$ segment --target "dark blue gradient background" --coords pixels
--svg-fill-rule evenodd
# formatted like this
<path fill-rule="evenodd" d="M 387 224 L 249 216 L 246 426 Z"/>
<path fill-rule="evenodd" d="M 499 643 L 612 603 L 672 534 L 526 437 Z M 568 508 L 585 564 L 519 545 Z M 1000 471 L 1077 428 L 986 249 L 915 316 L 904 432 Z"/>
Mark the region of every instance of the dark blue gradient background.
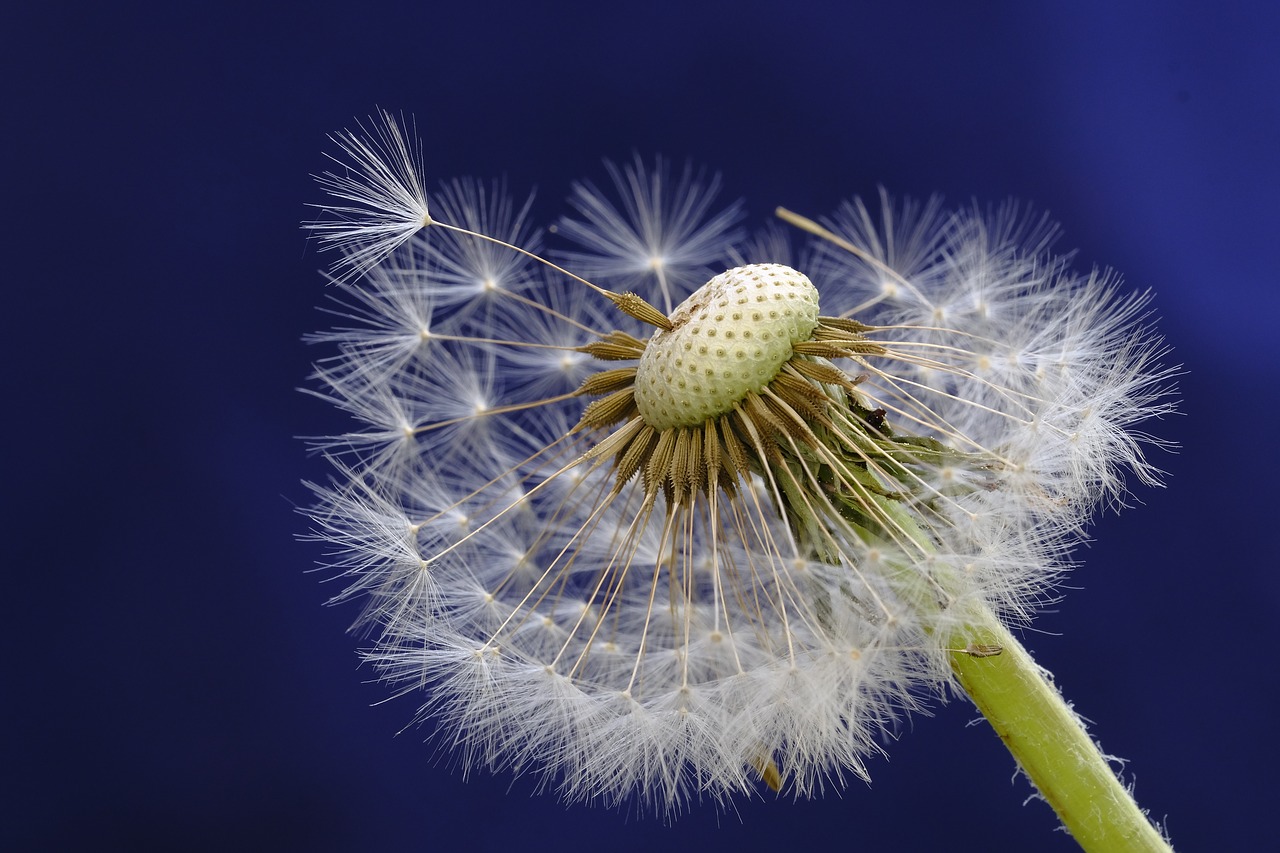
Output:
<path fill-rule="evenodd" d="M 310 573 L 321 548 L 296 542 L 303 479 L 326 475 L 295 437 L 340 429 L 339 415 L 297 391 L 314 356 L 299 337 L 326 324 L 320 259 L 297 227 L 320 194 L 307 175 L 325 168 L 326 135 L 381 106 L 416 114 L 433 176 L 506 176 L 517 191 L 537 184 L 542 219 L 557 215 L 571 178 L 603 176 L 599 158 L 658 153 L 722 169 L 729 197 L 744 196 L 757 223 L 778 204 L 819 216 L 853 193 L 944 194 L 955 203 L 1022 198 L 1060 219 L 1082 263 L 1117 267 L 1134 288 L 1154 288 L 1164 331 L 1185 368 L 1183 414 L 1154 428 L 1182 450 L 1160 456 L 1170 487 L 1140 492 L 1141 506 L 1100 520 L 1062 602 L 1025 639 L 1112 752 L 1128 759 L 1141 803 L 1167 821 L 1181 850 L 1248 850 L 1272 831 L 1277 790 L 1276 630 L 1279 612 L 1276 422 L 1280 144 L 1280 18 L 1273 3 L 875 3 L 653 2 L 577 12 L 538 3 L 317 3 L 30 3 L 6 12 L 3 64 L 5 383 L 5 736 L 0 841 L 6 849 L 303 850 L 1073 850 L 1047 807 L 1032 801 L 998 740 L 963 701 L 909 722 L 872 779 L 810 803 L 761 796 L 725 813 L 698 807 L 675 824 L 533 796 L 533 780 L 460 774 L 409 721 L 415 701 L 391 700 L 358 664 L 348 627 L 357 609 L 321 607 L 336 588 Z"/>

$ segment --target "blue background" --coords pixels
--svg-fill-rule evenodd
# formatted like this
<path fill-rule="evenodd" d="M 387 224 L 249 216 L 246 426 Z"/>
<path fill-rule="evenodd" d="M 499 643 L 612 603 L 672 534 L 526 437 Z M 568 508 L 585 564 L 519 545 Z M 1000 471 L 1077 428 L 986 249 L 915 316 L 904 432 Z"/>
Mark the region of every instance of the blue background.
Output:
<path fill-rule="evenodd" d="M 325 325 L 320 259 L 297 227 L 320 194 L 307 175 L 325 169 L 326 136 L 381 106 L 416 115 L 434 176 L 507 176 L 516 191 L 538 185 L 540 220 L 558 216 L 571 178 L 603 176 L 599 158 L 658 153 L 718 168 L 758 223 L 778 204 L 819 216 L 853 193 L 944 194 L 954 203 L 1022 198 L 1058 218 L 1083 263 L 1116 266 L 1134 288 L 1155 288 L 1162 328 L 1184 367 L 1182 414 L 1155 427 L 1182 450 L 1160 456 L 1170 487 L 1140 492 L 1143 505 L 1099 521 L 1063 601 L 1025 637 L 1110 752 L 1126 757 L 1142 804 L 1167 820 L 1181 850 L 1242 850 L 1274 828 L 1277 768 L 1275 636 L 1280 608 L 1276 402 L 1280 161 L 1280 17 L 1274 3 L 874 3 L 654 2 L 610 6 L 478 3 L 27 3 L 6 13 L 3 58 L 4 399 L 6 699 L 1 838 L 7 849 L 624 850 L 935 849 L 1074 850 L 1045 805 L 1032 801 L 995 736 L 962 701 L 910 721 L 866 784 L 808 803 L 761 796 L 725 813 L 698 807 L 674 824 L 536 797 L 533 780 L 462 774 L 409 722 L 415 701 L 393 700 L 356 665 L 355 607 L 322 608 L 335 589 L 308 572 L 321 548 L 296 542 L 304 479 L 326 474 L 294 436 L 341 429 L 340 415 L 297 391 L 314 356 L 299 337 Z"/>

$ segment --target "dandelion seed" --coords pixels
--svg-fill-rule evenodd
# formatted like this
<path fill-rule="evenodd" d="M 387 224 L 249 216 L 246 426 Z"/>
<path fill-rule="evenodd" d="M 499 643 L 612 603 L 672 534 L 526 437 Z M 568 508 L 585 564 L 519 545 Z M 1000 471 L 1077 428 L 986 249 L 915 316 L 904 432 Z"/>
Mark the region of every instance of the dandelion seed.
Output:
<path fill-rule="evenodd" d="M 367 657 L 400 690 L 428 688 L 422 711 L 468 764 L 536 771 L 568 799 L 617 803 L 634 795 L 669 813 L 698 797 L 718 800 L 764 787 L 809 796 L 846 772 L 860 777 L 901 714 L 959 681 L 969 687 L 1024 653 L 996 618 L 1026 620 L 1052 588 L 1090 512 L 1123 496 L 1126 473 L 1155 480 L 1132 425 L 1170 410 L 1162 344 L 1145 324 L 1147 297 L 1121 296 L 1110 274 L 1077 275 L 1049 251 L 1054 229 L 1011 208 L 944 214 L 939 203 L 896 207 L 884 197 L 878 221 L 856 200 L 825 226 L 784 211 L 784 218 L 818 238 L 812 276 L 779 262 L 742 263 L 691 283 L 685 272 L 717 255 L 742 258 L 779 244 L 776 234 L 744 250 L 723 243 L 736 213 L 710 214 L 709 196 L 685 172 L 678 204 L 640 164 L 611 174 L 627 193 L 622 213 L 579 186 L 571 202 L 585 219 L 563 221 L 559 231 L 632 267 L 561 254 L 598 276 L 620 275 L 641 293 L 612 292 L 518 247 L 527 213 L 473 183 L 454 193 L 443 228 L 451 250 L 427 232 L 385 259 L 391 241 L 353 249 L 365 281 L 340 313 L 358 326 L 316 337 L 340 348 L 316 368 L 328 396 L 368 426 L 323 444 L 339 460 L 333 485 L 317 488 L 316 536 L 338 548 L 332 563 L 368 605 L 361 621 L 374 635 Z M 382 177 L 409 174 L 374 158 L 375 144 L 346 136 L 343 148 L 364 155 L 365 188 L 338 187 L 377 212 L 396 208 L 403 187 Z M 466 285 L 513 261 L 545 264 L 537 276 L 522 268 L 519 288 Z M 366 227 L 353 213 L 352 239 Z M 485 251 L 456 251 L 470 239 Z"/>
<path fill-rule="evenodd" d="M 416 261 L 419 270 L 431 270 L 430 274 L 421 276 L 418 287 L 430 293 L 442 305 L 466 304 L 470 310 L 489 305 L 504 292 L 522 292 L 537 283 L 531 271 L 533 264 L 527 256 L 513 252 L 500 243 L 477 240 L 464 231 L 483 230 L 487 235 L 534 252 L 539 250 L 540 232 L 529 225 L 529 211 L 534 199 L 531 193 L 521 204 L 513 204 L 502 182 L 497 182 L 487 189 L 476 180 L 452 180 L 443 183 L 431 200 L 438 219 L 465 230 L 437 233 L 432 240 L 424 233 L 414 242 L 420 257 Z"/>
<path fill-rule="evenodd" d="M 655 294 L 654 302 L 669 314 L 679 293 L 686 293 L 718 271 L 713 266 L 726 260 L 742 235 L 736 226 L 743 216 L 740 202 L 713 213 L 713 205 L 720 186 L 719 177 L 708 177 L 686 165 L 678 178 L 673 179 L 667 164 L 659 157 L 651 169 L 638 156 L 627 166 L 606 162 L 616 201 L 589 181 L 575 185 L 570 202 L 582 219 L 563 217 L 558 224 L 558 233 L 584 248 L 560 252 L 566 263 L 585 277 L 620 290 L 636 290 Z"/>

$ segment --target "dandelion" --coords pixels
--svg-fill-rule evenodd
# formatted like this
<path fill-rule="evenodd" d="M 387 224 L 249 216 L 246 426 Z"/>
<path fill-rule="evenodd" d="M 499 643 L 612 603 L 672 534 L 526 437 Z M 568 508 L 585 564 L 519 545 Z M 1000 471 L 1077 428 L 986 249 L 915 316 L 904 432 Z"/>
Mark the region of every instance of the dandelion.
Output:
<path fill-rule="evenodd" d="M 568 799 L 614 804 L 636 797 L 669 814 L 698 798 L 719 801 L 766 786 L 809 797 L 848 774 L 861 777 L 902 714 L 958 684 L 996 725 L 1026 772 L 1086 847 L 1130 835 L 1155 850 L 1164 843 L 1110 772 L 1079 721 L 1009 633 L 1049 597 L 1090 514 L 1124 498 L 1126 477 L 1157 482 L 1133 425 L 1171 410 L 1162 343 L 1147 324 L 1148 297 L 1124 294 L 1108 272 L 1075 273 L 1052 249 L 1057 230 L 1010 205 L 992 212 L 880 201 L 878 215 L 855 199 L 823 225 L 783 210 L 780 218 L 816 239 L 800 270 L 759 256 L 792 257 L 775 232 L 747 245 L 736 241 L 737 206 L 716 210 L 712 191 L 686 173 L 666 195 L 663 166 L 612 169 L 617 201 L 582 183 L 557 231 L 581 245 L 558 255 L 575 273 L 536 256 L 526 206 L 512 206 L 498 186 L 446 184 L 432 220 L 412 148 L 389 115 L 373 137 L 339 136 L 360 176 L 321 181 L 336 198 L 335 221 L 312 226 L 344 249 L 337 277 L 363 276 L 337 297 L 341 326 L 314 338 L 338 348 L 315 368 L 320 394 L 351 413 L 363 426 L 319 443 L 336 465 L 332 483 L 315 486 L 314 536 L 332 546 L 331 562 L 365 606 L 360 625 L 372 636 L 366 656 L 398 692 L 426 691 L 421 713 L 469 766 L 533 771 Z M 696 281 L 690 271 L 738 261 Z M 633 262 L 660 249 L 661 260 L 646 267 Z"/>

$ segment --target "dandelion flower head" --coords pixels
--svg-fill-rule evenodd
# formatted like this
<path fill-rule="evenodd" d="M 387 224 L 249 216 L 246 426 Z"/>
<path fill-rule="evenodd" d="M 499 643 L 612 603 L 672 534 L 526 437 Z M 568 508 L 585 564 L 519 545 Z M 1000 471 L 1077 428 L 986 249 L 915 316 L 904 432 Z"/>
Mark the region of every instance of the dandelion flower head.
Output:
<path fill-rule="evenodd" d="M 337 251 L 334 329 L 312 337 L 334 350 L 315 364 L 316 392 L 354 417 L 352 431 L 316 442 L 334 464 L 331 481 L 314 486 L 313 530 L 348 586 L 338 599 L 362 601 L 368 660 L 396 691 L 421 695 L 420 714 L 466 766 L 532 771 L 568 799 L 616 803 L 635 797 L 665 811 L 770 786 L 807 796 L 847 774 L 866 777 L 866 763 L 902 714 L 948 688 L 956 634 L 981 609 L 1021 623 L 1047 598 L 1090 514 L 1123 498 L 1128 476 L 1155 482 L 1134 424 L 1168 410 L 1161 344 L 1147 324 L 1147 296 L 1126 294 L 1108 272 L 1077 273 L 1053 249 L 1057 228 L 1015 206 L 947 212 L 938 202 L 849 201 L 820 225 L 789 215 L 815 238 L 796 263 L 778 238 L 744 239 L 739 206 L 719 204 L 706 177 L 639 160 L 609 168 L 610 186 L 576 185 L 546 258 L 527 203 L 512 202 L 503 186 L 456 180 L 427 191 L 412 136 L 385 114 L 367 132 L 337 136 L 346 170 L 320 179 L 336 200 L 315 229 Z"/>

